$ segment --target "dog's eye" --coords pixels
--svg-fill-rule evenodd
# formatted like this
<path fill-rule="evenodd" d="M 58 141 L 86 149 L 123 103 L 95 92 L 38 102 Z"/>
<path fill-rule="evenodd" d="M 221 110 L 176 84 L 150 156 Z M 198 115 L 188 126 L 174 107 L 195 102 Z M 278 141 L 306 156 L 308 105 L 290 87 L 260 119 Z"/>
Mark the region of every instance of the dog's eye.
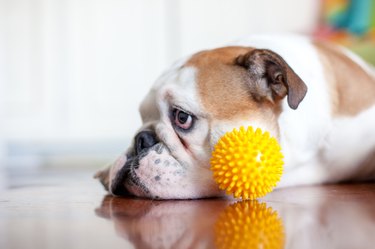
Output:
<path fill-rule="evenodd" d="M 187 130 L 191 128 L 193 124 L 193 116 L 185 112 L 178 109 L 174 109 L 173 112 L 173 121 L 176 126 L 184 130 Z"/>

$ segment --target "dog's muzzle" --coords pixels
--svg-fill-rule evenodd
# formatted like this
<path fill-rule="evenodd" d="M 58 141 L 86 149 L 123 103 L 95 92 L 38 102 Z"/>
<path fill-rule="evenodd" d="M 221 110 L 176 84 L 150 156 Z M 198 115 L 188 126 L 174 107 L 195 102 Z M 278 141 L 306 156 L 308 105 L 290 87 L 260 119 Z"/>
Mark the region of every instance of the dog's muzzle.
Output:
<path fill-rule="evenodd" d="M 151 131 L 141 131 L 135 136 L 134 143 L 134 149 L 130 151 L 127 155 L 127 159 L 123 167 L 119 171 L 116 175 L 114 180 L 113 180 L 110 188 L 112 194 L 120 196 L 128 196 L 132 194 L 125 188 L 125 184 L 136 185 L 140 185 L 140 184 L 136 176 L 132 174 L 132 170 L 139 168 L 139 162 L 143 157 L 147 155 L 148 151 L 159 142 L 156 137 L 155 133 Z"/>

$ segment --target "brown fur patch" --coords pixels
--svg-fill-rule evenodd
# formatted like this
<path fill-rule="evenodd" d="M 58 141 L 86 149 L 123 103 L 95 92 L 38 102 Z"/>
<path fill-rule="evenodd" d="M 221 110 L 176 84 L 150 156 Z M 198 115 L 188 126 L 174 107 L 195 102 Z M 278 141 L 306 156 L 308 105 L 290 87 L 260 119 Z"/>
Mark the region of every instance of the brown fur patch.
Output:
<path fill-rule="evenodd" d="M 252 50 L 252 48 L 242 47 L 224 47 L 195 54 L 184 66 L 192 66 L 197 68 L 197 85 L 202 104 L 210 115 L 217 120 L 222 120 L 233 119 L 234 117 L 249 114 L 253 114 L 262 108 L 268 106 L 272 103 L 264 102 L 258 102 L 253 99 L 248 86 L 249 76 L 246 69 L 235 64 L 235 60 L 239 55 L 244 54 Z"/>
<path fill-rule="evenodd" d="M 315 45 L 318 51 L 323 64 L 327 81 L 330 85 L 331 89 L 332 105 L 332 114 L 337 116 L 344 115 L 354 116 L 355 115 L 366 109 L 375 103 L 375 79 L 363 68 L 346 55 L 338 48 L 327 43 L 319 42 L 315 42 Z"/>

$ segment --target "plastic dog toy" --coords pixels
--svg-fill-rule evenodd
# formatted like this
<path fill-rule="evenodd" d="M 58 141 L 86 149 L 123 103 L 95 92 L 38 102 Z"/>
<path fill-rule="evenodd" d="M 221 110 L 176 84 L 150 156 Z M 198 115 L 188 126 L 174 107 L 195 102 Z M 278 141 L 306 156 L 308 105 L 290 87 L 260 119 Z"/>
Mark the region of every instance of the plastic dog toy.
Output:
<path fill-rule="evenodd" d="M 214 148 L 211 159 L 211 168 L 215 180 L 218 184 L 220 189 L 225 190 L 228 195 L 233 194 L 234 198 L 251 199 L 255 199 L 263 196 L 272 191 L 281 177 L 283 170 L 283 156 L 281 152 L 281 148 L 276 139 L 270 136 L 268 132 L 262 132 L 259 128 L 255 130 L 250 126 L 246 131 L 244 127 L 239 128 L 225 134 L 218 142 Z"/>

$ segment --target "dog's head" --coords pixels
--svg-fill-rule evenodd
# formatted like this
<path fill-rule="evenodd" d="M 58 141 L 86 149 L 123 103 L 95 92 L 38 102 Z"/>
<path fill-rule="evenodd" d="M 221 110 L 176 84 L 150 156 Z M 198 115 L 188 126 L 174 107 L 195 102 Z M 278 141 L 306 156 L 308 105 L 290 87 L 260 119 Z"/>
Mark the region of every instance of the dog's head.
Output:
<path fill-rule="evenodd" d="M 296 109 L 306 94 L 307 87 L 299 77 L 279 55 L 269 50 L 240 47 L 227 47 L 198 53 L 183 62 L 178 63 L 159 78 L 140 106 L 140 111 L 143 124 L 135 136 L 133 144 L 108 170 L 98 172 L 97 176 L 113 195 L 125 195 L 130 194 L 143 197 L 169 199 L 196 198 L 223 195 L 214 182 L 209 166 L 210 155 L 215 144 L 224 133 L 236 127 L 250 125 L 267 130 L 277 138 L 279 133 L 277 119 L 282 110 L 282 101 L 285 97 L 290 108 Z"/>

